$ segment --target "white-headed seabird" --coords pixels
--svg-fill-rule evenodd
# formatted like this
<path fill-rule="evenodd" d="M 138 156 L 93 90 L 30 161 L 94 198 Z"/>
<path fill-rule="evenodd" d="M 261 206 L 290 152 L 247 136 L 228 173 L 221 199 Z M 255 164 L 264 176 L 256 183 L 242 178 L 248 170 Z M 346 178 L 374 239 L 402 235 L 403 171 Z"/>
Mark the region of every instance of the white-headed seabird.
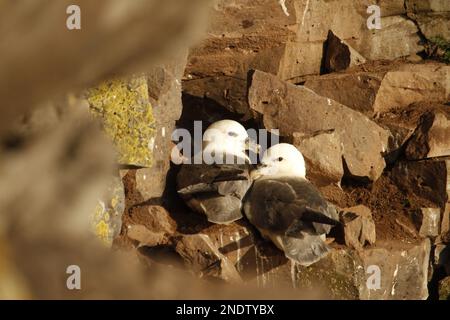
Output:
<path fill-rule="evenodd" d="M 251 176 L 254 181 L 252 185 L 244 199 L 243 207 L 245 214 L 249 220 L 261 233 L 265 237 L 271 240 L 279 249 L 283 250 L 286 256 L 304 266 L 308 266 L 324 257 L 329 251 L 328 245 L 324 242 L 325 234 L 329 233 L 332 225 L 338 225 L 338 215 L 334 206 L 328 203 L 319 192 L 305 177 L 306 172 L 304 158 L 298 149 L 291 144 L 282 143 L 273 146 L 264 153 L 260 166 L 256 170 L 252 171 Z"/>
<path fill-rule="evenodd" d="M 249 172 L 251 167 L 250 160 L 246 153 L 247 149 L 252 148 L 256 150 L 259 146 L 254 142 L 250 140 L 246 130 L 240 123 L 232 120 L 222 120 L 214 123 L 208 127 L 203 136 L 203 164 L 183 164 L 177 177 L 177 191 L 189 207 L 195 211 L 206 215 L 209 222 L 220 224 L 227 224 L 242 218 L 241 204 L 243 198 L 251 184 Z"/>

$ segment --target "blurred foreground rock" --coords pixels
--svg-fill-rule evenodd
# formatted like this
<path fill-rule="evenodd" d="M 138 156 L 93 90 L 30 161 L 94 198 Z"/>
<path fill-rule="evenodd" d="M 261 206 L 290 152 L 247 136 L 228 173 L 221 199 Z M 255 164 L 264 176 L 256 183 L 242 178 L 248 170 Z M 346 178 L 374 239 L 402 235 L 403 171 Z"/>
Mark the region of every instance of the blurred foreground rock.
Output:
<path fill-rule="evenodd" d="M 93 213 L 92 226 L 95 234 L 107 245 L 112 245 L 113 241 L 120 233 L 122 225 L 122 218 L 125 208 L 125 192 L 123 184 L 120 178 L 116 176 L 111 181 L 106 192 L 98 201 Z"/>
<path fill-rule="evenodd" d="M 0 5 L 1 10 L 0 29 L 0 69 L 2 73 L 0 80 L 0 95 L 2 99 L 2 116 L 0 122 L 0 131 L 4 130 L 17 115 L 37 106 L 41 102 L 50 100 L 69 91 L 79 91 L 120 73 L 144 72 L 159 62 L 170 53 L 188 45 L 196 38 L 205 22 L 205 12 L 208 8 L 208 0 L 170 0 L 166 1 L 148 0 L 137 0 L 130 3 L 116 0 L 101 0 L 93 2 L 88 0 L 80 0 L 76 3 L 81 9 L 81 30 L 67 30 L 65 23 L 67 18 L 66 9 L 72 2 L 67 0 L 51 2 L 43 0 L 26 0 L 21 2 L 2 1 Z M 34 18 L 45 23 L 36 24 L 28 19 L 31 11 Z"/>

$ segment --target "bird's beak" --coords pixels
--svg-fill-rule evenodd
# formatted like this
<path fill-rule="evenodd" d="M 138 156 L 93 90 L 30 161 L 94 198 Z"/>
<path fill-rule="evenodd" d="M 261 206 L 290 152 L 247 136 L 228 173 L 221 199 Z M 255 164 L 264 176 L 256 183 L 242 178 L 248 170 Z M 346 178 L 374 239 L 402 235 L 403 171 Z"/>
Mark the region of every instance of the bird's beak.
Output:
<path fill-rule="evenodd" d="M 258 144 L 253 140 L 249 138 L 246 138 L 245 143 L 245 149 L 253 152 L 259 154 L 260 150 L 261 150 L 261 146 Z"/>
<path fill-rule="evenodd" d="M 257 179 L 261 177 L 264 173 L 263 170 L 268 166 L 264 164 L 258 164 L 255 169 L 251 171 L 250 176 L 250 177 L 252 181 Z"/>

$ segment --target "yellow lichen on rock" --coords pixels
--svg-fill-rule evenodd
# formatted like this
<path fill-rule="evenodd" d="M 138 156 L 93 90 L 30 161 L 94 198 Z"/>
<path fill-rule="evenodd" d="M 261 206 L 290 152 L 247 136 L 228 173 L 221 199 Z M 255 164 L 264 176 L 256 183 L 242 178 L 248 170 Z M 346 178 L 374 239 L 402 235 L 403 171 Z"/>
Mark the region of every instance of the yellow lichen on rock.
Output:
<path fill-rule="evenodd" d="M 94 209 L 93 222 L 92 221 L 94 231 L 97 237 L 103 242 L 108 245 L 112 244 L 111 243 L 110 236 L 110 229 L 107 220 L 109 220 L 109 215 L 104 205 L 101 201 L 99 201 Z"/>
<path fill-rule="evenodd" d="M 127 80 L 118 78 L 109 80 L 102 83 L 96 87 L 88 90 L 87 94 L 91 112 L 95 115 L 102 119 L 105 132 L 111 137 L 118 151 L 118 162 L 122 164 L 135 165 L 150 167 L 152 164 L 152 150 L 149 145 L 154 138 L 155 134 L 155 120 L 153 116 L 152 107 L 149 100 L 147 82 L 145 77 L 141 76 Z"/>
<path fill-rule="evenodd" d="M 125 199 L 124 188 L 121 180 L 119 177 L 115 177 L 111 182 L 105 195 L 100 199 L 98 201 L 93 213 L 92 220 L 92 229 L 96 236 L 104 243 L 108 246 L 112 245 L 113 240 L 120 232 L 122 224 L 121 221 L 125 206 Z"/>

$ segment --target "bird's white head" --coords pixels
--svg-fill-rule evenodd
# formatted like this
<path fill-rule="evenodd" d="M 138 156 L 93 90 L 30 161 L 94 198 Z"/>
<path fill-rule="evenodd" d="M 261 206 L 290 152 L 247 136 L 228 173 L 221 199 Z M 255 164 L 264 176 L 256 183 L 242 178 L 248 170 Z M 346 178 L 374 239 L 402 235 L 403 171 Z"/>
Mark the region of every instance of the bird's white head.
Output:
<path fill-rule="evenodd" d="M 305 178 L 306 174 L 305 162 L 302 154 L 295 146 L 285 143 L 281 143 L 271 147 L 265 151 L 260 164 L 257 169 L 252 172 L 252 178 L 256 179 L 262 176 L 289 176 Z"/>
<path fill-rule="evenodd" d="M 246 130 L 239 122 L 232 120 L 220 120 L 210 125 L 205 132 L 203 136 L 203 150 L 209 152 L 213 151 L 218 152 L 224 152 L 240 156 L 245 154 L 245 150 L 251 149 L 252 150 L 257 151 L 259 147 L 256 143 L 250 139 Z"/>

